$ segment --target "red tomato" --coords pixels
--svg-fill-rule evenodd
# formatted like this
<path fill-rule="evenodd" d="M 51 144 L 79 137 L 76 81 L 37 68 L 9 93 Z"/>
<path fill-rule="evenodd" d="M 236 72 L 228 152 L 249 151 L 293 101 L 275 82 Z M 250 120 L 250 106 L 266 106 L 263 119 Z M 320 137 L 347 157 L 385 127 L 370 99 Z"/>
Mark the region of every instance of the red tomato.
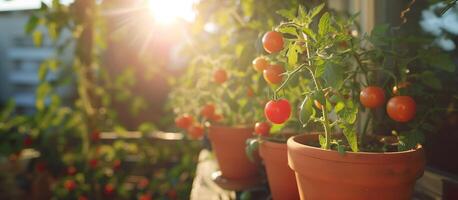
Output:
<path fill-rule="evenodd" d="M 213 73 L 213 78 L 214 82 L 219 83 L 217 84 L 221 84 L 225 82 L 228 78 L 227 72 L 223 69 L 216 69 Z"/>
<path fill-rule="evenodd" d="M 217 122 L 222 120 L 223 118 L 223 116 L 219 114 L 213 114 L 215 115 L 211 116 L 209 120 L 214 121 L 212 122 Z"/>
<path fill-rule="evenodd" d="M 263 71 L 264 79 L 270 84 L 277 84 L 281 83 L 283 79 L 282 75 L 285 71 L 282 65 L 270 65 Z"/>
<path fill-rule="evenodd" d="M 119 170 L 121 168 L 121 164 L 122 164 L 121 160 L 117 159 L 115 161 L 114 159 L 113 166 L 114 171 L 115 170 Z"/>
<path fill-rule="evenodd" d="M 215 114 L 215 105 L 211 103 L 206 104 L 204 107 L 203 107 L 201 111 L 201 115 L 207 119 L 211 119 Z"/>
<path fill-rule="evenodd" d="M 416 103 L 412 97 L 408 96 L 396 96 L 391 98 L 388 102 L 387 107 L 387 112 L 390 118 L 398 122 L 407 122 L 414 118 L 414 117 L 416 113 Z"/>
<path fill-rule="evenodd" d="M 31 136 L 30 135 L 26 135 L 23 142 L 23 145 L 27 147 L 31 146 L 33 144 L 33 140 Z"/>
<path fill-rule="evenodd" d="M 96 130 L 95 130 L 93 131 L 92 131 L 90 136 L 91 140 L 95 142 L 99 140 L 100 138 L 100 131 Z"/>
<path fill-rule="evenodd" d="M 76 184 L 75 181 L 71 180 L 67 180 L 64 182 L 64 186 L 68 191 L 72 191 L 76 188 Z"/>
<path fill-rule="evenodd" d="M 82 195 L 83 196 L 79 196 L 78 199 L 79 200 L 88 200 L 88 198 L 87 197 Z"/>
<path fill-rule="evenodd" d="M 275 53 L 281 51 L 283 48 L 284 42 L 282 34 L 278 32 L 272 31 L 268 31 L 270 32 L 265 33 L 262 39 L 263 46 L 266 52 L 271 53 Z"/>
<path fill-rule="evenodd" d="M 90 167 L 93 169 L 95 169 L 96 168 L 98 164 L 98 160 L 96 159 L 91 159 L 89 162 Z"/>
<path fill-rule="evenodd" d="M 107 195 L 112 195 L 115 189 L 113 185 L 109 183 L 105 185 L 104 189 L 104 193 Z"/>
<path fill-rule="evenodd" d="M 385 101 L 385 93 L 383 89 L 379 87 L 374 86 L 370 86 L 365 88 L 360 92 L 360 101 L 362 105 L 368 108 L 375 108 L 379 107 L 383 105 Z"/>
<path fill-rule="evenodd" d="M 271 127 L 269 123 L 265 122 L 257 122 L 255 125 L 255 134 L 263 136 L 268 136 Z"/>
<path fill-rule="evenodd" d="M 189 128 L 192 124 L 194 120 L 193 117 L 187 114 L 184 114 L 180 116 L 175 119 L 175 123 L 177 127 L 184 129 L 185 129 Z"/>
<path fill-rule="evenodd" d="M 280 99 L 278 100 L 272 100 L 268 102 L 265 106 L 264 112 L 267 119 L 271 122 L 277 124 L 281 124 L 287 121 L 290 116 L 291 112 L 291 107 L 289 102 L 285 99 Z"/>
<path fill-rule="evenodd" d="M 252 90 L 249 86 L 248 89 L 246 91 L 246 95 L 249 97 L 253 97 L 254 95 L 254 93 L 253 88 Z"/>
<path fill-rule="evenodd" d="M 76 167 L 72 166 L 69 166 L 67 169 L 67 174 L 72 176 L 76 174 L 77 170 Z"/>
<path fill-rule="evenodd" d="M 144 194 L 140 196 L 139 199 L 140 200 L 152 200 L 151 194 Z"/>
<path fill-rule="evenodd" d="M 137 187 L 140 189 L 145 189 L 149 184 L 149 180 L 145 178 L 143 178 L 138 182 Z"/>
<path fill-rule="evenodd" d="M 45 162 L 41 161 L 42 162 L 38 162 L 35 167 L 38 172 L 43 172 L 47 169 L 46 165 L 47 165 Z"/>
<path fill-rule="evenodd" d="M 264 58 L 262 57 L 258 57 L 252 61 L 253 67 L 257 72 L 263 72 L 263 70 L 264 70 L 269 66 L 269 62 Z"/>
<path fill-rule="evenodd" d="M 196 125 L 192 126 L 188 129 L 188 133 L 191 138 L 194 139 L 198 139 L 202 137 L 203 137 L 204 133 L 204 128 L 203 126 L 199 124 L 200 125 Z"/>

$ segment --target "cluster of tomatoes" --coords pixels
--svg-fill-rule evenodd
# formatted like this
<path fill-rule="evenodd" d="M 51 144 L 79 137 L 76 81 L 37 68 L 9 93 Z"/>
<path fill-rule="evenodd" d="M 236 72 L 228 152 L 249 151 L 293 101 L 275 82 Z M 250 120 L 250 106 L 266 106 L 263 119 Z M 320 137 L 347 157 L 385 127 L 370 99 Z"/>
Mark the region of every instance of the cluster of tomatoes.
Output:
<path fill-rule="evenodd" d="M 415 115 L 416 111 L 416 103 L 412 97 L 408 96 L 401 96 L 397 96 L 391 97 L 388 101 L 386 108 L 388 116 L 395 121 L 400 122 L 407 122 L 413 119 Z M 360 93 L 360 100 L 361 104 L 367 108 L 374 109 L 382 106 L 385 102 L 385 93 L 383 89 L 379 87 L 375 86 L 370 86 L 363 89 Z M 393 93 L 396 94 L 398 89 L 398 87 L 393 87 Z"/>
<path fill-rule="evenodd" d="M 175 122 L 176 126 L 182 129 L 187 130 L 187 132 L 190 138 L 194 139 L 198 139 L 203 137 L 204 133 L 204 126 L 200 123 L 198 123 L 194 121 L 194 117 L 190 115 L 185 113 L 175 119 Z M 209 103 L 202 107 L 202 108 L 200 112 L 200 115 L 207 120 L 214 122 L 217 122 L 223 119 L 223 117 L 221 114 L 217 114 L 216 111 L 215 105 L 213 103 Z"/>
<path fill-rule="evenodd" d="M 412 97 L 408 96 L 394 96 L 388 101 L 386 109 L 389 117 L 398 122 L 407 122 L 414 118 L 416 110 L 416 104 Z M 280 99 L 276 100 L 271 100 L 265 105 L 264 112 L 267 119 L 274 124 L 281 124 L 287 121 L 291 114 L 291 106 L 288 100 L 284 99 Z M 278 84 L 282 82 L 282 75 L 284 72 L 283 66 L 276 64 L 271 65 L 264 57 L 258 57 L 253 62 L 254 69 L 259 72 L 263 72 L 264 79 L 270 84 Z M 360 101 L 363 106 L 371 109 L 381 107 L 385 102 L 385 94 L 382 88 L 374 86 L 370 86 L 363 89 L 360 93 Z M 266 32 L 261 40 L 265 51 L 271 54 L 279 52 L 283 49 L 284 41 L 281 33 L 273 31 Z M 255 133 L 264 136 L 269 134 L 270 124 L 266 122 L 260 122 L 255 124 Z M 318 101 L 314 101 L 316 107 L 323 110 L 323 106 Z M 393 93 L 397 94 L 398 87 L 393 88 Z"/>

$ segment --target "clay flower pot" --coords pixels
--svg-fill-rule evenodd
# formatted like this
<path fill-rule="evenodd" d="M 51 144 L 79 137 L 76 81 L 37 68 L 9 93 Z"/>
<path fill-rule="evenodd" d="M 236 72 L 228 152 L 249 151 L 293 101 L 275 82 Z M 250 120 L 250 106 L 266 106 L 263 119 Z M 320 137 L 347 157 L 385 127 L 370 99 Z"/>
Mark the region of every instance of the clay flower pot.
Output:
<path fill-rule="evenodd" d="M 261 157 L 264 161 L 264 164 L 266 168 L 267 177 L 273 200 L 295 200 L 299 199 L 299 195 L 294 173 L 294 171 L 288 166 L 287 147 L 286 143 L 280 143 L 268 141 L 263 141 L 260 146 L 259 150 Z"/>
<path fill-rule="evenodd" d="M 301 199 L 327 199 L 325 200 L 340 199 L 362 200 L 373 199 L 410 200 L 412 195 L 414 185 L 417 179 L 422 176 L 424 169 L 425 162 L 424 153 L 422 148 L 401 152 L 380 153 L 346 152 L 343 156 L 336 151 L 326 150 L 308 145 L 304 145 L 311 141 L 317 141 L 318 135 L 299 135 L 291 138 L 287 141 L 289 166 L 295 171 Z"/>
<path fill-rule="evenodd" d="M 251 137 L 253 132 L 253 128 L 239 127 L 210 126 L 209 131 L 209 138 L 214 152 L 216 156 L 217 161 L 223 177 L 230 180 L 245 180 L 254 179 L 258 177 L 258 166 L 254 163 L 249 160 L 245 152 L 246 140 Z"/>

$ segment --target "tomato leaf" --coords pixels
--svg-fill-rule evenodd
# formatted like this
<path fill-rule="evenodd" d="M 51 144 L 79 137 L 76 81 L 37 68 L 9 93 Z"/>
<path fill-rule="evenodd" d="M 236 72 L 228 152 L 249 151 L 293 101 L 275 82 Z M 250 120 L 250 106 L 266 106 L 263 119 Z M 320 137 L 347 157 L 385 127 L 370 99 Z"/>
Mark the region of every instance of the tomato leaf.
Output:
<path fill-rule="evenodd" d="M 254 162 L 255 160 L 254 156 L 254 152 L 258 150 L 259 146 L 259 140 L 257 139 L 248 139 L 246 142 L 247 146 L 246 144 L 245 151 L 247 156 L 251 162 Z"/>
<path fill-rule="evenodd" d="M 343 130 L 343 133 L 345 136 L 347 140 L 349 145 L 353 152 L 357 152 L 359 151 L 357 141 L 357 136 L 355 126 L 344 126 L 340 128 L 344 129 Z"/>
<path fill-rule="evenodd" d="M 318 31 L 319 35 L 324 35 L 328 33 L 330 29 L 330 15 L 327 11 L 326 13 L 324 13 L 320 19 L 318 26 Z"/>
<path fill-rule="evenodd" d="M 340 101 L 335 105 L 334 110 L 335 113 L 339 113 L 345 106 L 344 102 Z"/>
<path fill-rule="evenodd" d="M 320 134 L 319 137 L 319 142 L 322 149 L 323 147 L 323 150 L 326 146 L 326 138 L 324 136 Z"/>
<path fill-rule="evenodd" d="M 324 7 L 325 5 L 325 3 L 323 3 L 319 5 L 310 10 L 309 14 L 311 18 L 315 17 L 318 13 L 319 14 Z"/>
<path fill-rule="evenodd" d="M 422 83 L 434 89 L 438 90 L 442 88 L 442 86 L 441 81 L 437 78 L 433 72 L 429 71 L 426 71 L 421 74 L 421 79 Z"/>
<path fill-rule="evenodd" d="M 288 60 L 288 64 L 292 66 L 295 66 L 297 64 L 298 58 L 298 54 L 300 50 L 300 47 L 296 44 L 291 44 L 289 48 L 288 49 L 287 56 Z"/>
<path fill-rule="evenodd" d="M 315 111 L 313 108 L 313 100 L 308 96 L 306 96 L 302 102 L 300 107 L 300 111 L 299 120 L 303 126 L 306 126 L 312 117 L 313 116 L 315 115 Z"/>

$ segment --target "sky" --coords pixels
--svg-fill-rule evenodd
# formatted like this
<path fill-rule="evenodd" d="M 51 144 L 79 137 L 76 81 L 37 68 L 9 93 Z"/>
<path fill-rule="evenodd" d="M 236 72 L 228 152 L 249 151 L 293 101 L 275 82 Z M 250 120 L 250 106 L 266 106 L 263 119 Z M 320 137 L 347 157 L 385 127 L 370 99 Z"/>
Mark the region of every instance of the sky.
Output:
<path fill-rule="evenodd" d="M 0 11 L 5 11 L 20 10 L 24 10 L 37 9 L 40 7 L 42 0 L 0 0 Z M 61 0 L 61 2 L 65 3 L 69 3 L 73 0 Z M 53 0 L 44 0 L 42 1 L 48 4 Z"/>

